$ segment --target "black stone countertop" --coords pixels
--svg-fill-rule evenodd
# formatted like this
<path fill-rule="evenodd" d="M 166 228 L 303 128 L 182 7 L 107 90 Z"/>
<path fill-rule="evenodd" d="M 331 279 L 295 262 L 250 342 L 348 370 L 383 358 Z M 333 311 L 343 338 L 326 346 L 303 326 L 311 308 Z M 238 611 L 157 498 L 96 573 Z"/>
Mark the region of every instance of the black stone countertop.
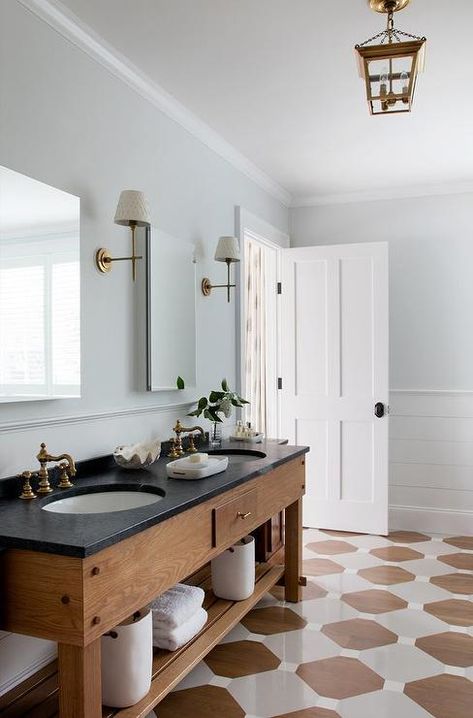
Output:
<path fill-rule="evenodd" d="M 47 496 L 30 501 L 22 501 L 17 498 L 21 488 L 21 481 L 16 479 L 12 490 L 13 482 L 9 478 L 0 482 L 13 497 L 0 499 L 0 548 L 18 548 L 84 558 L 143 530 L 261 475 L 266 474 L 276 467 L 308 452 L 308 447 L 288 446 L 268 441 L 261 444 L 224 443 L 223 449 L 248 449 L 265 452 L 266 458 L 242 462 L 230 459 L 228 469 L 224 472 L 201 480 L 177 480 L 167 478 L 165 467 L 170 460 L 163 457 L 146 470 L 127 470 L 117 467 L 109 456 L 79 464 L 74 489 L 56 490 Z M 98 490 L 123 484 L 164 491 L 165 495 L 161 501 L 144 507 L 115 512 L 95 514 L 60 514 L 42 510 L 42 506 L 57 498 L 64 498 L 80 493 L 89 493 L 91 486 Z M 58 482 L 54 477 L 52 486 Z"/>

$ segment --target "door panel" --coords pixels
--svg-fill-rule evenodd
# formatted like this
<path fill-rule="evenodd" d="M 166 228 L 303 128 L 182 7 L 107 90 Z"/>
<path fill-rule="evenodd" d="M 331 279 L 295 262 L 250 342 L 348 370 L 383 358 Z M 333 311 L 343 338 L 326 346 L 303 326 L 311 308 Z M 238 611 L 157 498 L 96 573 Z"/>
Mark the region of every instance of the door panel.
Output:
<path fill-rule="evenodd" d="M 386 243 L 324 246 L 282 250 L 282 306 L 281 360 L 283 380 L 281 422 L 282 433 L 295 443 L 311 445 L 311 452 L 307 458 L 307 490 L 304 502 L 304 524 L 310 526 L 374 533 L 387 533 L 388 498 L 388 417 L 377 418 L 373 411 L 377 402 L 388 403 L 388 257 Z"/>

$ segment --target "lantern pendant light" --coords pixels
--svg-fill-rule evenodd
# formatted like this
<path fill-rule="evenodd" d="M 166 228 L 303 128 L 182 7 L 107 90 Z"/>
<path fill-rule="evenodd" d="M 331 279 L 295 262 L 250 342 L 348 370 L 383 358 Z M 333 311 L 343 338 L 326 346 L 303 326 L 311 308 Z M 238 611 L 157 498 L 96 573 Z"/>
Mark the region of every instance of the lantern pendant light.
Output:
<path fill-rule="evenodd" d="M 360 75 L 365 81 L 369 108 L 372 115 L 410 112 L 412 108 L 418 74 L 424 69 L 426 39 L 394 28 L 394 13 L 406 7 L 410 0 L 369 0 L 369 5 L 374 11 L 387 14 L 387 29 L 355 47 L 357 55 Z"/>

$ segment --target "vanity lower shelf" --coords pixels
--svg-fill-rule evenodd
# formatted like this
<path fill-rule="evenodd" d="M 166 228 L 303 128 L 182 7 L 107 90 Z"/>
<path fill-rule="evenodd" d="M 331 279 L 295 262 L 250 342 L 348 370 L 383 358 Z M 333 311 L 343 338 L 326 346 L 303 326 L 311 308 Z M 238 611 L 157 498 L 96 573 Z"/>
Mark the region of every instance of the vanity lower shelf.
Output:
<path fill-rule="evenodd" d="M 256 565 L 256 583 L 254 593 L 244 601 L 234 602 L 216 598 L 210 588 L 210 567 L 207 566 L 195 573 L 187 582 L 202 586 L 206 591 L 204 606 L 208 612 L 208 621 L 203 630 L 190 642 L 176 652 L 156 650 L 154 655 L 152 684 L 149 693 L 137 705 L 124 709 L 114 709 L 103 707 L 102 718 L 144 718 L 210 651 L 258 602 L 266 592 L 270 591 L 284 575 L 284 566 L 261 563 Z M 31 718 L 57 718 L 58 712 L 56 661 L 0 699 L 0 718 L 18 718 L 26 714 Z"/>

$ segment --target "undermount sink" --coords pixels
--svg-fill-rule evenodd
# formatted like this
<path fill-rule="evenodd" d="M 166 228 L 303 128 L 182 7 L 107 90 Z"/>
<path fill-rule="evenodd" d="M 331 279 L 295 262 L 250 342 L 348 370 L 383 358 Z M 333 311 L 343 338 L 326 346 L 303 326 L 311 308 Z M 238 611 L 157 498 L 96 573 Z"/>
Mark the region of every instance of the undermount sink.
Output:
<path fill-rule="evenodd" d="M 231 463 L 248 462 L 266 458 L 267 454 L 261 451 L 246 449 L 217 449 L 206 452 L 210 455 L 219 456 L 217 455 L 228 456 Z"/>
<path fill-rule="evenodd" d="M 161 501 L 165 493 L 152 487 L 146 487 L 130 485 L 122 486 L 113 485 L 106 489 L 102 487 L 89 490 L 83 489 L 73 495 L 69 495 L 64 498 L 52 498 L 41 508 L 49 512 L 69 514 L 92 514 L 118 512 L 148 506 Z"/>

